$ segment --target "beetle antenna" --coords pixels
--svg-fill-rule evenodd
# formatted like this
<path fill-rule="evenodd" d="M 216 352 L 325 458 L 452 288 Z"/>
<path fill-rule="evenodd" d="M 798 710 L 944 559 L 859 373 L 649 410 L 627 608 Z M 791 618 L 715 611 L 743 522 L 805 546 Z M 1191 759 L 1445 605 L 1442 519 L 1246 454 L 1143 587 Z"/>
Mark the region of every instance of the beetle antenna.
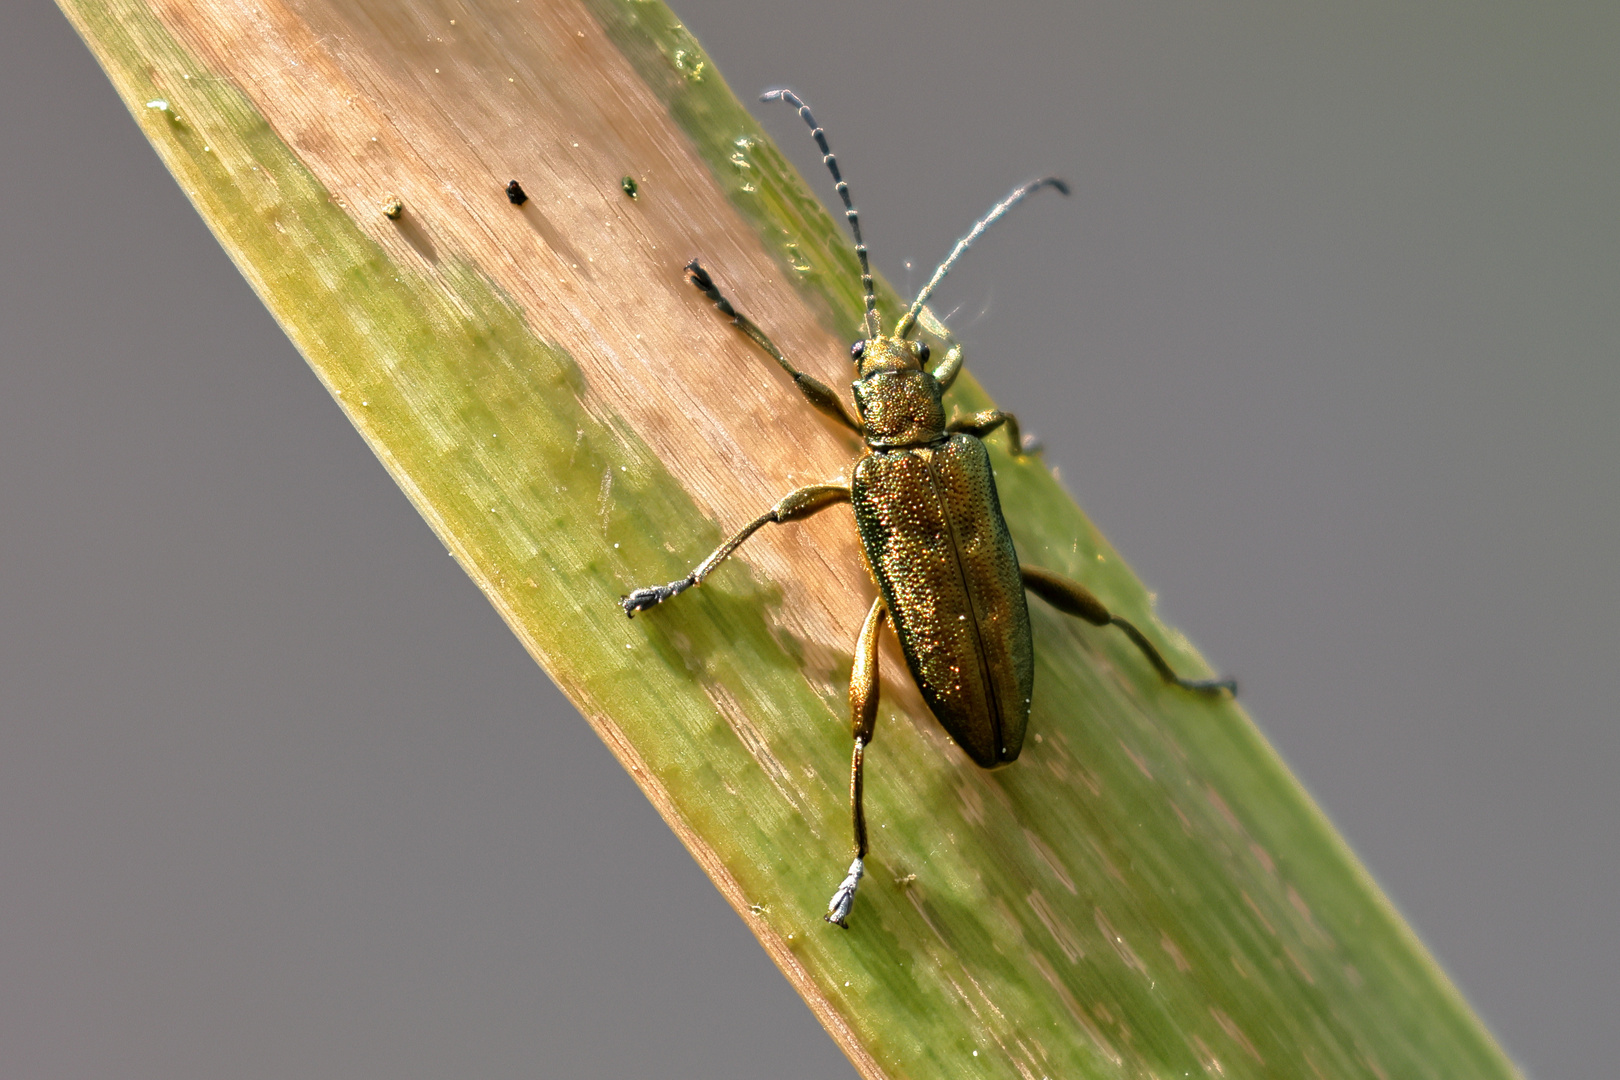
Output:
<path fill-rule="evenodd" d="M 760 101 L 783 100 L 797 109 L 800 116 L 811 129 L 811 133 L 823 155 L 823 160 L 835 181 L 835 187 L 846 209 L 846 217 L 855 240 L 855 251 L 859 261 L 864 295 L 866 332 L 869 337 L 877 337 L 881 331 L 877 315 L 874 283 L 869 264 L 867 249 L 862 239 L 857 212 L 851 200 L 848 185 L 843 179 L 835 157 L 829 147 L 823 129 L 817 124 L 805 103 L 790 89 L 782 88 L 770 90 L 761 95 Z"/>
<path fill-rule="evenodd" d="M 1043 187 L 1051 186 L 1067 197 L 1071 192 L 1066 182 L 1056 177 L 1044 177 L 1015 189 L 999 203 L 958 242 L 950 255 L 938 268 L 914 301 L 910 309 L 896 327 L 895 336 L 905 338 L 914 327 L 918 316 L 931 294 L 956 262 L 987 228 L 1029 195 Z"/>

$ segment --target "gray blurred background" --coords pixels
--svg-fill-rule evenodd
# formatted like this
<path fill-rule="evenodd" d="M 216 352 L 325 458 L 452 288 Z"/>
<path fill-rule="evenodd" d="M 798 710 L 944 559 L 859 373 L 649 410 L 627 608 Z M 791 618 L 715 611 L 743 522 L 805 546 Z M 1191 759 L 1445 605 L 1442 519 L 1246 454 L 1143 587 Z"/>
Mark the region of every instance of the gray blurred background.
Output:
<path fill-rule="evenodd" d="M 918 285 L 959 234 L 1015 181 L 1053 170 L 1075 182 L 1074 199 L 1041 196 L 991 233 L 940 294 L 980 379 L 1041 438 L 1072 491 L 1161 597 L 1161 610 L 1242 681 L 1245 703 L 1520 1063 L 1547 1080 L 1611 1075 L 1620 999 L 1620 802 L 1615 680 L 1620 611 L 1620 8 L 1611 3 L 1126 4 L 676 0 L 739 94 L 790 83 L 814 106 L 852 183 L 878 267 L 898 286 Z M 24 0 L 0 15 L 0 963 L 0 1074 L 28 1078 L 849 1077 L 850 1067 L 626 777 L 409 507 L 207 233 L 63 18 L 47 0 Z M 761 108 L 767 124 L 825 197 L 832 194 L 805 131 L 786 107 Z"/>

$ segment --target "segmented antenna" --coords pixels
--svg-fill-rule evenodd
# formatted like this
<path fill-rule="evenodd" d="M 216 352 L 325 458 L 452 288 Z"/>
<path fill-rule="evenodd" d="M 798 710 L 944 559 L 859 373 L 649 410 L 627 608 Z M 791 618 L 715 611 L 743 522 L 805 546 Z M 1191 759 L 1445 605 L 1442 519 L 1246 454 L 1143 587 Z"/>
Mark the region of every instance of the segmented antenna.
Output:
<path fill-rule="evenodd" d="M 823 159 L 835 182 L 835 187 L 846 209 L 846 216 L 855 241 L 855 249 L 860 265 L 864 296 L 866 332 L 869 337 L 875 337 L 882 333 L 876 310 L 875 290 L 866 247 L 862 239 L 857 212 L 851 200 L 847 183 L 843 180 L 835 157 L 830 150 L 822 128 L 817 124 L 805 103 L 791 90 L 783 88 L 768 91 L 761 95 L 760 101 L 783 100 L 796 108 L 800 116 L 811 129 L 811 133 L 823 155 Z"/>
<path fill-rule="evenodd" d="M 1051 186 L 1067 197 L 1070 193 L 1067 183 L 1057 177 L 1045 177 L 1015 189 L 999 203 L 958 242 L 950 255 L 938 268 L 914 301 L 910 309 L 897 325 L 894 336 L 905 338 L 914 327 L 918 316 L 932 292 L 962 255 L 987 228 L 1030 194 L 1043 187 Z"/>

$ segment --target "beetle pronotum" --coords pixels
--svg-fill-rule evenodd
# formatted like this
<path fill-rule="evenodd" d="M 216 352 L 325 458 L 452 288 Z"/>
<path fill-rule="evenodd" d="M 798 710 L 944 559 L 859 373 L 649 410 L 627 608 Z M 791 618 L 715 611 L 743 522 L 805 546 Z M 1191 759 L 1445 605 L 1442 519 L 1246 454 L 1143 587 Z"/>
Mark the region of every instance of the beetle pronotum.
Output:
<path fill-rule="evenodd" d="M 1004 427 L 1016 455 L 1023 452 L 1016 418 L 997 409 L 946 421 L 942 398 L 963 367 L 963 348 L 956 344 L 931 372 L 929 345 L 909 340 L 930 295 L 963 253 L 989 226 L 1033 192 L 1048 186 L 1068 195 L 1066 183 L 1050 176 L 1017 187 L 960 239 L 889 334 L 883 333 L 857 213 L 821 127 L 795 93 L 781 88 L 761 97 L 790 103 L 810 128 L 845 208 L 861 270 L 865 338 L 853 343 L 855 417 L 830 387 L 797 369 L 763 331 L 731 305 L 696 259 L 685 267 L 689 278 L 739 329 L 782 367 L 811 405 L 861 436 L 868 450 L 854 464 L 850 482 L 799 487 L 734 534 L 685 577 L 664 585 L 636 589 L 620 600 L 629 617 L 696 586 L 762 526 L 805 518 L 837 503 L 852 503 L 865 561 L 878 593 L 858 634 L 849 694 L 853 747 L 850 784 L 855 858 L 830 900 L 825 920 L 846 927 L 869 846 L 862 804 L 863 756 L 874 735 L 878 697 L 878 632 L 890 620 L 911 673 L 938 722 L 978 766 L 992 769 L 1018 758 L 1029 716 L 1033 677 L 1033 654 L 1025 591 L 1094 625 L 1119 627 L 1166 682 L 1200 693 L 1233 693 L 1231 680 L 1182 680 L 1139 628 L 1116 616 L 1081 584 L 1041 568 L 1020 564 L 1002 513 L 983 436 Z"/>

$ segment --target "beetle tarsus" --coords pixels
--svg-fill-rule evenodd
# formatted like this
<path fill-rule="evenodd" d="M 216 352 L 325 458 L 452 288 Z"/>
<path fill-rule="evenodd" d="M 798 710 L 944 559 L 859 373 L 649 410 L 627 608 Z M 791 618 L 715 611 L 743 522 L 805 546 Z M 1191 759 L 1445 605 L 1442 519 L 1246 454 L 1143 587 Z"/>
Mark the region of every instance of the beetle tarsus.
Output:
<path fill-rule="evenodd" d="M 694 585 L 695 581 L 690 578 L 684 578 L 665 585 L 647 587 L 634 590 L 629 594 L 620 598 L 620 604 L 628 618 L 633 617 L 637 612 L 646 610 L 675 596 Z"/>
<path fill-rule="evenodd" d="M 1211 694 L 1226 693 L 1235 697 L 1237 693 L 1237 683 L 1235 679 L 1228 678 L 1215 680 L 1176 680 L 1176 684 L 1184 689 L 1197 692 Z"/>
<path fill-rule="evenodd" d="M 824 921 L 837 925 L 845 929 L 849 928 L 847 920 L 853 906 L 859 881 L 864 874 L 864 867 L 862 858 L 856 858 L 851 864 L 846 876 L 837 888 L 830 901 Z"/>
<path fill-rule="evenodd" d="M 722 313 L 736 321 L 739 316 L 733 307 L 719 291 L 712 278 L 702 266 L 697 258 L 693 258 L 684 268 L 691 283 L 706 295 Z"/>

